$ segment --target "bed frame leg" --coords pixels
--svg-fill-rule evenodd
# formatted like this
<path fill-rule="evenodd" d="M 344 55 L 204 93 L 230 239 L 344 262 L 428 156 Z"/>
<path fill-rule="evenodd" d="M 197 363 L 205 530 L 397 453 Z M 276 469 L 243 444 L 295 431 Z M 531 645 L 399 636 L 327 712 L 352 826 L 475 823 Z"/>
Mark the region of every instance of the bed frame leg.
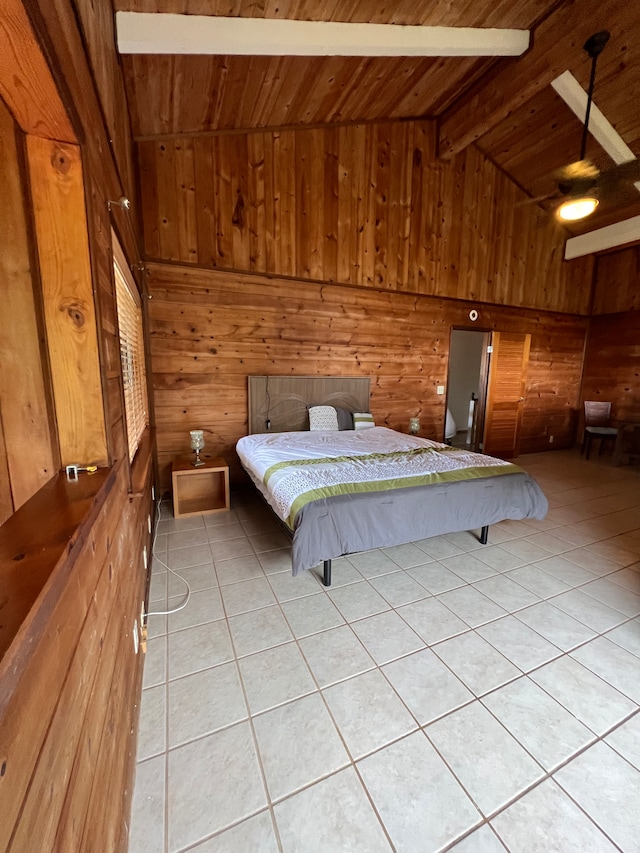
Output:
<path fill-rule="evenodd" d="M 489 526 L 487 525 L 482 527 L 481 532 L 479 539 L 480 543 L 484 545 L 487 544 L 488 538 L 488 534 Z"/>
<path fill-rule="evenodd" d="M 323 582 L 326 587 L 331 586 L 331 560 L 323 560 L 323 568 L 324 572 L 323 577 Z"/>

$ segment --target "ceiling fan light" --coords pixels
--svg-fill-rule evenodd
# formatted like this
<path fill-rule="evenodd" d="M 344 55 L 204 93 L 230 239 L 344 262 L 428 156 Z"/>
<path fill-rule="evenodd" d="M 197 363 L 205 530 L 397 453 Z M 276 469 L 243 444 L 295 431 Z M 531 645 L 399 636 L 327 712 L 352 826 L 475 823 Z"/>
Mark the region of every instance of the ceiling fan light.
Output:
<path fill-rule="evenodd" d="M 599 203 L 597 199 L 593 197 L 583 197 L 564 202 L 557 210 L 557 214 L 560 219 L 567 221 L 575 221 L 585 218 L 594 212 Z"/>

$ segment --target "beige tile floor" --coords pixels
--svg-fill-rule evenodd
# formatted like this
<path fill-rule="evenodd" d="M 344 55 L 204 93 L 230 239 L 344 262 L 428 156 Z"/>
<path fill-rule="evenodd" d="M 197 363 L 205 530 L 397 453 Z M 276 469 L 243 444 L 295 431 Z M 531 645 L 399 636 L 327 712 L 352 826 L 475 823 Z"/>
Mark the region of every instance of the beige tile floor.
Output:
<path fill-rule="evenodd" d="M 166 505 L 158 529 L 156 553 L 187 579 L 193 591 L 187 606 L 171 616 L 151 616 L 138 741 L 138 756 L 129 853 L 200 853 L 382 851 L 481 853 L 640 851 L 640 469 L 611 467 L 608 457 L 583 460 L 575 450 L 524 456 L 518 461 L 537 478 L 549 498 L 550 511 L 545 521 L 507 521 L 492 527 L 485 547 L 470 533 L 460 533 L 334 560 L 332 589 L 324 590 L 316 571 L 292 579 L 287 541 L 252 494 L 235 494 L 231 513 L 176 521 Z M 162 611 L 182 604 L 184 586 L 156 560 L 152 575 L 151 608 Z"/>

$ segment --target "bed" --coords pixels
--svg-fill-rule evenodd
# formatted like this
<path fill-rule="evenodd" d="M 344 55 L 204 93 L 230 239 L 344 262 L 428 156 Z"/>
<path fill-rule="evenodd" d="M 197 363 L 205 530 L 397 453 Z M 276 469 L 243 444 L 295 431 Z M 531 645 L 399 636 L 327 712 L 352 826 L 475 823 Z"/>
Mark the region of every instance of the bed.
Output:
<path fill-rule="evenodd" d="M 250 377 L 250 427 L 263 428 L 237 441 L 237 451 L 243 468 L 292 539 L 292 572 L 294 576 L 323 563 L 325 586 L 331 583 L 331 559 L 351 553 L 392 546 L 453 532 L 481 529 L 480 541 L 486 544 L 489 525 L 507 519 L 544 518 L 549 505 L 537 482 L 518 466 L 508 462 L 378 426 L 362 430 L 309 430 L 309 406 L 318 404 L 345 405 L 352 411 L 368 411 L 368 381 L 358 389 L 352 381 L 328 377 L 284 377 L 280 387 L 277 377 Z"/>

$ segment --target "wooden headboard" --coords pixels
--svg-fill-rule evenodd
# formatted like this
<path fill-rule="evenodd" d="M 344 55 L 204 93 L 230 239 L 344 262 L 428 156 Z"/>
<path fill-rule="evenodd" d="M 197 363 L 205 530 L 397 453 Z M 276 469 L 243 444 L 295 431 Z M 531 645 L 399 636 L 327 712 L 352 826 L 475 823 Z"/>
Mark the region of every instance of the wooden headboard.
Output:
<path fill-rule="evenodd" d="M 248 421 L 249 433 L 267 433 L 267 419 L 271 422 L 271 432 L 309 430 L 308 407 L 315 405 L 329 405 L 341 407 L 353 412 L 369 412 L 370 381 L 368 377 L 310 377 L 288 376 L 249 376 L 248 381 Z"/>

